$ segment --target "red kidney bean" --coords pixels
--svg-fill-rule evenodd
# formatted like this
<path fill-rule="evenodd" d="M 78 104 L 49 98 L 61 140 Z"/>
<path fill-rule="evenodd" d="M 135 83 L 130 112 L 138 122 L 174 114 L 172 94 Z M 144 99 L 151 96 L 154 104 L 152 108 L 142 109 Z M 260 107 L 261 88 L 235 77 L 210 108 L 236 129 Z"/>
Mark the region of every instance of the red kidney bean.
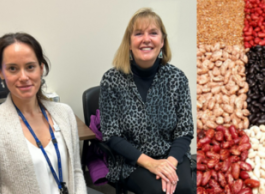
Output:
<path fill-rule="evenodd" d="M 211 140 L 214 136 L 215 131 L 212 129 L 208 129 L 205 134 L 207 138 L 208 136 Z"/>
<path fill-rule="evenodd" d="M 215 134 L 215 139 L 218 141 L 223 141 L 223 138 L 224 136 L 222 131 L 217 131 Z"/>
<path fill-rule="evenodd" d="M 260 186 L 260 182 L 256 180 L 252 179 L 246 179 L 244 182 L 246 186 L 250 187 L 251 188 L 259 187 Z"/>
<path fill-rule="evenodd" d="M 241 171 L 240 174 L 240 178 L 244 180 L 247 179 L 251 178 L 250 177 L 249 174 L 245 171 Z"/>
<path fill-rule="evenodd" d="M 224 161 L 224 160 L 230 156 L 230 154 L 229 150 L 225 149 L 221 149 L 220 152 L 220 159 Z"/>
<path fill-rule="evenodd" d="M 219 184 L 223 187 L 225 187 L 226 183 L 227 185 L 224 174 L 220 171 L 216 174 L 218 175 L 218 180 Z"/>
<path fill-rule="evenodd" d="M 238 179 L 240 174 L 240 165 L 238 163 L 233 163 L 232 166 L 231 170 L 232 169 L 231 173 L 234 179 Z"/>
<path fill-rule="evenodd" d="M 217 176 L 217 172 L 216 171 L 212 169 L 211 172 L 211 176 L 216 182 L 218 180 Z"/>
<path fill-rule="evenodd" d="M 234 139 L 238 137 L 237 131 L 236 133 L 236 129 L 234 125 L 232 125 L 227 129 L 229 129 L 229 133 L 230 132 L 233 139 Z"/>
<path fill-rule="evenodd" d="M 197 183 L 197 187 L 200 186 L 202 179 L 202 175 L 204 174 L 200 171 L 197 171 L 197 181 L 196 179 Z"/>
<path fill-rule="evenodd" d="M 245 161 L 248 157 L 248 150 L 246 150 L 242 152 L 240 157 L 241 161 Z"/>
<path fill-rule="evenodd" d="M 211 176 L 211 172 L 209 171 L 207 171 L 203 173 L 201 185 L 204 186 L 209 182 Z"/>
<path fill-rule="evenodd" d="M 252 194 L 252 189 L 247 187 L 246 188 L 242 188 L 238 193 L 239 194 Z"/>
<path fill-rule="evenodd" d="M 248 171 L 252 170 L 252 166 L 248 163 L 244 162 L 240 162 L 240 168 L 245 171 Z"/>
<path fill-rule="evenodd" d="M 236 180 L 233 184 L 233 189 L 234 193 L 238 193 L 242 188 L 243 184 L 243 181 L 240 179 Z"/>

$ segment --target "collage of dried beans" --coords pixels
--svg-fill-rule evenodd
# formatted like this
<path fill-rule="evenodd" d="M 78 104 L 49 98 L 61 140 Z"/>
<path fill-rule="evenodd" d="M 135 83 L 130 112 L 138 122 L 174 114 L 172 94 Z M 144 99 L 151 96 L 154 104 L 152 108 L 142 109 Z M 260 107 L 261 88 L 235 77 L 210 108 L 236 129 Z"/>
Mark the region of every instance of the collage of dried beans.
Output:
<path fill-rule="evenodd" d="M 197 0 L 197 112 L 197 193 L 202 194 L 212 193 L 251 194 L 261 194 L 265 193 L 265 0 L 234 0 L 236 1 L 216 0 L 211 1 L 203 0 Z M 244 48 L 241 46 L 243 41 Z"/>

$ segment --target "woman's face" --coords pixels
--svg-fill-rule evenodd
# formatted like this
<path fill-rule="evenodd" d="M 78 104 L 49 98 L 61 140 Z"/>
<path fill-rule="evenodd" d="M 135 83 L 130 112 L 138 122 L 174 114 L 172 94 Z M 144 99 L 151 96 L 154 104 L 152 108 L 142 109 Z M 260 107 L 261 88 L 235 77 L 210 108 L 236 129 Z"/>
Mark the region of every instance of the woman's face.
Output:
<path fill-rule="evenodd" d="M 153 22 L 152 22 L 148 25 L 137 25 L 142 27 L 140 28 L 134 27 L 133 34 L 132 32 L 131 39 L 130 50 L 132 51 L 135 62 L 141 67 L 143 68 L 147 68 L 151 67 L 154 63 L 160 51 L 164 44 L 164 40 L 160 28 Z"/>
<path fill-rule="evenodd" d="M 33 49 L 29 45 L 20 42 L 16 42 L 8 46 L 4 49 L 3 54 L 2 68 L 0 72 L 1 79 L 5 79 L 6 84 L 11 94 L 13 99 L 28 100 L 35 98 L 38 91 L 41 85 L 41 78 L 43 71 L 43 63 L 40 67 L 36 56 Z"/>

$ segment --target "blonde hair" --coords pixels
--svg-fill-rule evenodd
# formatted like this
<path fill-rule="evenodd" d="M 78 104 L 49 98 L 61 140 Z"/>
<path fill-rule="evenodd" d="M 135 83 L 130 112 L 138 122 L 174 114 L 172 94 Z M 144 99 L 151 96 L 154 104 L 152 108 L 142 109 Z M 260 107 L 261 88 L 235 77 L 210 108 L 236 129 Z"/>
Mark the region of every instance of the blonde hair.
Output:
<path fill-rule="evenodd" d="M 135 27 L 139 26 L 139 20 L 143 20 L 144 19 L 148 21 L 149 23 L 154 22 L 160 29 L 162 33 L 162 36 L 164 40 L 164 45 L 162 48 L 163 55 L 162 64 L 164 65 L 170 61 L 171 59 L 171 52 L 168 41 L 167 36 L 167 34 L 163 23 L 160 17 L 154 12 L 149 8 L 142 8 L 137 11 L 130 20 L 124 35 L 121 43 L 117 51 L 113 60 L 113 65 L 116 69 L 121 71 L 126 74 L 128 74 L 131 72 L 129 54 L 130 56 L 130 39 L 132 34 Z"/>

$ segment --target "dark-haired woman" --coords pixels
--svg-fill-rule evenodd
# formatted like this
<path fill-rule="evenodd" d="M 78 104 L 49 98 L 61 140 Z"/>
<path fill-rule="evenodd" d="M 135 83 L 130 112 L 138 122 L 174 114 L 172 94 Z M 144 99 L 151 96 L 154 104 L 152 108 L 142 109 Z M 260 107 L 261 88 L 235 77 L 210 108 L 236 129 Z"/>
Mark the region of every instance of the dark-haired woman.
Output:
<path fill-rule="evenodd" d="M 57 194 L 61 193 L 78 194 L 83 194 L 87 193 L 82 170 L 80 166 L 79 149 L 79 144 L 76 121 L 73 111 L 68 105 L 60 103 L 55 103 L 45 100 L 41 88 L 44 69 L 48 75 L 49 67 L 47 62 L 43 55 L 42 49 L 39 43 L 31 35 L 23 33 L 17 33 L 13 34 L 6 34 L 0 38 L 0 72 L 1 82 L 5 82 L 10 92 L 5 102 L 0 107 L 0 193 L 7 194 Z"/>

